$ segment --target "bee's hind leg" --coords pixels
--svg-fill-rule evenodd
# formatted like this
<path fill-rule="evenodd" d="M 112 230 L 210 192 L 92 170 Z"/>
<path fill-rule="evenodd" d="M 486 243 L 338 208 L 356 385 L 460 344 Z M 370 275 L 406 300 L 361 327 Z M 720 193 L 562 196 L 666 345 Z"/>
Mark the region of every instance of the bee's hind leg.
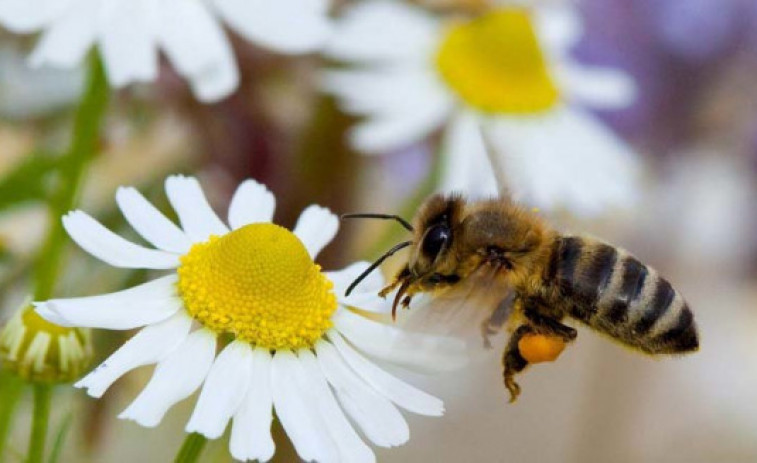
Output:
<path fill-rule="evenodd" d="M 515 375 L 525 369 L 530 364 L 521 354 L 519 348 L 519 341 L 526 335 L 535 334 L 536 330 L 531 326 L 527 324 L 517 328 L 510 338 L 504 352 L 502 361 L 504 369 L 504 382 L 506 387 L 510 393 L 510 403 L 515 402 L 520 393 L 521 389 L 517 382 L 514 379 Z"/>

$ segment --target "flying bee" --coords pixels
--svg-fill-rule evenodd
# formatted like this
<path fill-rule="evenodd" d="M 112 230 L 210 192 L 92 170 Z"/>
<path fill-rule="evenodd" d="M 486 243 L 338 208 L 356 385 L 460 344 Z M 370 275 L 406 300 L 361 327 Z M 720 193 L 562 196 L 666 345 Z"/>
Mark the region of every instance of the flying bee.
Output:
<path fill-rule="evenodd" d="M 521 391 L 514 377 L 530 364 L 545 360 L 535 353 L 528 340 L 537 339 L 552 352 L 546 360 L 552 360 L 558 356 L 564 345 L 575 340 L 577 331 L 562 323 L 566 318 L 576 320 L 632 348 L 648 354 L 678 354 L 697 351 L 698 335 L 692 312 L 683 298 L 666 279 L 622 249 L 585 236 L 563 235 L 547 225 L 542 218 L 505 198 L 469 202 L 458 195 L 435 195 L 425 201 L 411 224 L 396 216 L 376 214 L 347 214 L 345 218 L 362 217 L 395 219 L 413 233 L 412 239 L 398 244 L 381 257 L 352 283 L 346 294 L 388 257 L 403 248 L 410 247 L 409 258 L 392 283 L 379 293 L 384 297 L 397 288 L 391 313 L 395 317 L 398 304 L 408 309 L 414 294 L 429 293 L 434 303 L 420 312 L 435 313 L 448 321 L 455 311 L 464 314 L 483 309 L 484 314 L 481 332 L 486 343 L 493 328 L 501 327 L 504 319 L 511 319 L 515 326 L 503 354 L 504 382 L 514 402 Z M 508 292 L 511 300 L 508 314 L 503 318 L 501 311 Z"/>

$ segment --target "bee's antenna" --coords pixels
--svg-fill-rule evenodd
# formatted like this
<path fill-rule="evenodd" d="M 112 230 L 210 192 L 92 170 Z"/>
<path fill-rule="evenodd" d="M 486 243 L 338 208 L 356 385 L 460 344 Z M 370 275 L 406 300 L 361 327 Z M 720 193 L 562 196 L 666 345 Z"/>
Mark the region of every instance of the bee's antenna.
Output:
<path fill-rule="evenodd" d="M 343 219 L 358 218 L 366 218 L 385 219 L 394 220 L 400 223 L 403 227 L 409 231 L 414 231 L 413 227 L 408 221 L 397 215 L 382 214 L 368 213 L 352 213 L 350 214 L 342 214 L 341 217 Z"/>
<path fill-rule="evenodd" d="M 398 251 L 412 244 L 412 241 L 404 241 L 394 246 L 384 254 L 380 257 L 363 272 L 351 283 L 345 292 L 345 296 L 349 296 L 356 286 L 363 280 L 385 260 L 392 255 Z"/>

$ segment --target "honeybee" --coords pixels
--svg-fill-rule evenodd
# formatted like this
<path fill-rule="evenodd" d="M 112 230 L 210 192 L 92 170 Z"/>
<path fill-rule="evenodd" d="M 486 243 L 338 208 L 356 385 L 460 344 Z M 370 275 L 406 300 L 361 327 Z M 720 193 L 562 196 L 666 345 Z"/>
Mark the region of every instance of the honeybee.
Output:
<path fill-rule="evenodd" d="M 395 317 L 398 304 L 408 309 L 414 294 L 429 293 L 435 302 L 426 310 L 444 315 L 446 310 L 466 312 L 485 310 L 481 331 L 486 343 L 490 334 L 503 325 L 502 307 L 508 293 L 512 302 L 506 317 L 515 323 L 502 357 L 504 382 L 513 403 L 521 391 L 514 377 L 529 365 L 546 359 L 533 354 L 527 341 L 532 338 L 557 346 L 546 360 L 552 360 L 560 354 L 562 346 L 576 340 L 576 329 L 562 323 L 566 318 L 576 320 L 634 349 L 649 354 L 681 354 L 698 350 L 698 335 L 692 312 L 679 292 L 653 269 L 645 265 L 624 250 L 586 236 L 564 235 L 551 228 L 540 216 L 519 206 L 507 198 L 467 201 L 460 195 L 435 195 L 425 201 L 411 224 L 397 216 L 377 214 L 347 214 L 345 218 L 362 217 L 395 219 L 413 233 L 413 239 L 397 244 L 359 276 L 348 289 L 348 293 L 387 258 L 399 250 L 410 247 L 409 258 L 392 282 L 379 293 L 384 297 L 397 288 L 392 311 Z"/>

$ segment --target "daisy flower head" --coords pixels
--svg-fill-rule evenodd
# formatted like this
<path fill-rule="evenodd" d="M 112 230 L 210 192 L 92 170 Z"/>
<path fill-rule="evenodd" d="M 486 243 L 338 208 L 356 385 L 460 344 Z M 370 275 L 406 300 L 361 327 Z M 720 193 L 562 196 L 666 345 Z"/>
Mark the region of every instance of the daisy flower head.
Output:
<path fill-rule="evenodd" d="M 343 297 L 346 286 L 369 265 L 359 262 L 337 272 L 323 272 L 313 259 L 336 235 L 339 219 L 325 208 L 310 205 L 300 216 L 292 232 L 271 222 L 276 198 L 263 186 L 249 179 L 241 184 L 231 200 L 227 226 L 211 209 L 196 178 L 173 176 L 166 179 L 166 194 L 179 219 L 181 228 L 165 217 L 133 188 L 119 188 L 115 199 L 128 222 L 154 249 L 124 240 L 80 210 L 63 217 L 64 227 L 75 242 L 90 254 L 115 267 L 172 270 L 170 274 L 135 287 L 107 295 L 36 302 L 37 313 L 59 325 L 125 330 L 145 327 L 87 376 L 75 384 L 99 398 L 114 381 L 137 366 L 157 364 L 151 379 L 133 403 L 119 416 L 149 427 L 156 426 L 170 407 L 203 386 L 186 430 L 217 439 L 233 419 L 229 449 L 236 460 L 269 460 L 275 452 L 270 430 L 274 411 L 302 460 L 363 462 L 376 460 L 372 451 L 349 422 L 348 416 L 368 440 L 382 447 L 398 446 L 409 439 L 408 425 L 397 407 L 422 415 L 435 416 L 443 414 L 443 402 L 387 373 L 368 358 L 424 369 L 455 368 L 465 361 L 463 345 L 453 339 L 408 333 L 359 315 L 354 309 L 384 312 L 388 303 L 376 295 L 383 282 L 381 276 L 365 282 L 360 292 Z"/>
<path fill-rule="evenodd" d="M 505 185 L 517 199 L 545 209 L 567 207 L 578 213 L 593 214 L 610 205 L 623 205 L 633 200 L 636 193 L 636 155 L 580 105 L 603 109 L 625 107 L 633 101 L 635 88 L 628 75 L 612 69 L 582 66 L 568 53 L 581 35 L 581 23 L 572 6 L 551 4 L 529 7 L 501 2 L 482 13 L 470 16 L 435 16 L 418 7 L 391 0 L 371 0 L 352 7 L 338 21 L 325 53 L 332 58 L 355 66 L 325 71 L 322 85 L 325 90 L 337 96 L 344 110 L 367 117 L 350 134 L 352 144 L 365 153 L 380 153 L 404 147 L 441 128 L 444 133 L 443 190 L 461 191 L 473 196 L 491 196 Z"/>
<path fill-rule="evenodd" d="M 238 85 L 239 76 L 229 39 L 223 29 L 223 22 L 247 40 L 278 52 L 295 54 L 315 51 L 322 46 L 330 31 L 327 0 L 14 0 L 0 0 L 0 24 L 17 33 L 43 32 L 29 60 L 33 66 L 48 65 L 69 68 L 80 63 L 90 48 L 95 44 L 102 55 L 111 85 L 118 88 L 137 81 L 154 81 L 158 73 L 159 50 L 163 52 L 179 73 L 188 80 L 197 98 L 207 102 L 220 100 L 234 91 Z"/>

